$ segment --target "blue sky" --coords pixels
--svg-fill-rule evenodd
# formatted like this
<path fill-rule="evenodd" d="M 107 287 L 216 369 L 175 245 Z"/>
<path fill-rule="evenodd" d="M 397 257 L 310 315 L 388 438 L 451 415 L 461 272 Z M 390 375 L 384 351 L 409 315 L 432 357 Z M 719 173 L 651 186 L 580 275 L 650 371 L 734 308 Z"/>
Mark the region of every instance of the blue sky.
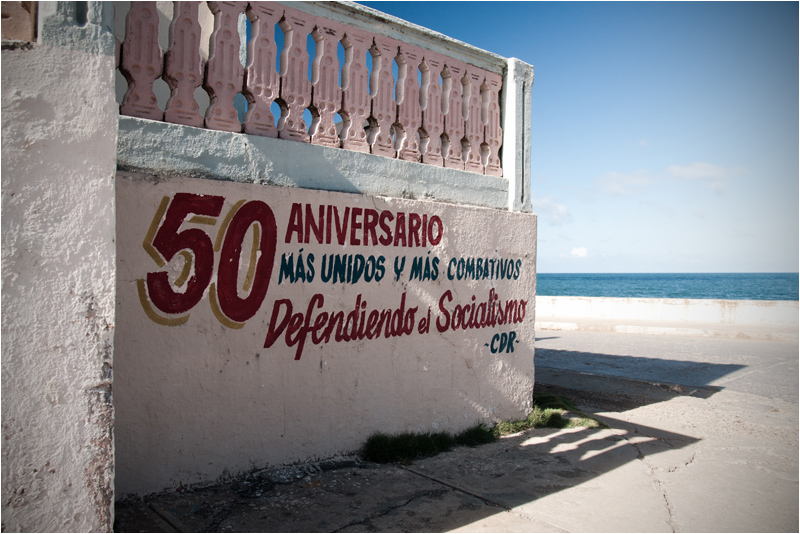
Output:
<path fill-rule="evenodd" d="M 534 211 L 539 215 L 538 272 L 797 272 L 799 251 L 798 180 L 798 2 L 667 2 L 663 3 L 517 2 L 365 2 L 363 4 L 506 57 L 516 57 L 534 66 L 531 173 Z"/>

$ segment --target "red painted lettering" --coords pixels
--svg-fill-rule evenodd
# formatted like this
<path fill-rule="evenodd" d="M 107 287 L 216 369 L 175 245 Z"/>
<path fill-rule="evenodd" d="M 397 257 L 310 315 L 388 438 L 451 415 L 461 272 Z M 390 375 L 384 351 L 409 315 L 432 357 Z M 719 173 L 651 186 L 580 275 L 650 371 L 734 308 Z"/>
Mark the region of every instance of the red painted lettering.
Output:
<path fill-rule="evenodd" d="M 323 240 L 323 229 L 325 221 L 324 216 L 324 206 L 320 204 L 318 211 L 318 218 L 315 222 L 312 209 L 310 204 L 306 204 L 305 209 L 304 243 L 309 243 L 310 238 L 312 231 L 319 244 L 322 244 Z"/>
<path fill-rule="evenodd" d="M 302 207 L 300 203 L 293 203 L 291 209 L 290 217 L 285 236 L 285 243 L 290 243 L 293 234 L 297 233 L 297 243 L 304 243 L 303 234 Z"/>
<path fill-rule="evenodd" d="M 288 299 L 275 300 L 264 346 L 264 348 L 270 348 L 280 336 L 283 331 L 287 326 L 292 313 L 292 302 Z M 282 306 L 286 306 L 286 312 L 282 321 L 278 322 L 278 318 L 280 315 L 280 310 Z"/>
<path fill-rule="evenodd" d="M 420 246 L 421 241 L 419 236 L 421 224 L 421 219 L 419 215 L 415 213 L 409 213 L 409 228 L 408 245 L 409 247 L 416 246 Z"/>
<path fill-rule="evenodd" d="M 453 299 L 451 291 L 447 290 L 439 299 L 439 309 L 443 315 L 444 319 L 443 324 L 441 321 L 442 316 L 437 317 L 436 324 L 437 330 L 442 333 L 449 329 L 451 320 L 449 311 L 444 307 L 444 302 L 446 298 L 449 303 Z"/>
<path fill-rule="evenodd" d="M 361 244 L 361 242 L 356 236 L 356 231 L 362 227 L 362 223 L 357 220 L 361 217 L 362 212 L 362 208 L 354 207 L 351 212 L 352 216 L 350 225 L 351 229 L 350 234 L 350 246 L 357 246 Z"/>
<path fill-rule="evenodd" d="M 336 225 L 336 232 L 337 238 L 339 245 L 345 245 L 349 220 L 350 207 L 345 208 L 343 219 L 343 227 L 339 215 L 338 208 L 334 206 L 333 209 L 334 217 Z"/>
<path fill-rule="evenodd" d="M 441 240 L 443 233 L 443 224 L 441 220 L 438 215 L 434 215 L 430 218 L 430 222 L 427 228 L 428 240 L 432 246 L 438 245 Z M 434 236 L 434 231 L 433 233 L 434 226 L 438 226 L 438 230 L 435 239 Z"/>
<path fill-rule="evenodd" d="M 378 241 L 376 231 L 379 216 L 377 210 L 369 208 L 364 210 L 364 224 L 363 243 L 365 246 L 369 246 L 371 236 L 373 245 L 377 245 Z"/>
<path fill-rule="evenodd" d="M 394 242 L 394 246 L 396 247 L 399 245 L 404 247 L 407 246 L 407 242 L 405 222 L 405 212 L 397 212 L 395 221 Z"/>
<path fill-rule="evenodd" d="M 381 245 L 388 246 L 392 244 L 392 233 L 391 228 L 388 223 L 394 219 L 394 215 L 389 211 L 384 211 L 380 213 L 379 221 L 381 229 L 385 234 L 380 237 L 379 241 Z"/>

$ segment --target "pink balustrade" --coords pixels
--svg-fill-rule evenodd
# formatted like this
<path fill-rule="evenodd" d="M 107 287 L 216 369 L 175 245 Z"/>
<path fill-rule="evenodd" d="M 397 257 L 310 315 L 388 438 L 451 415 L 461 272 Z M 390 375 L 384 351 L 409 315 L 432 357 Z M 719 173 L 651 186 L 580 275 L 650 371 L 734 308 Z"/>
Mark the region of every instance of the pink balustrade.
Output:
<path fill-rule="evenodd" d="M 277 48 L 275 37 L 275 27 L 283 15 L 283 11 L 273 4 L 256 1 L 246 13 L 251 23 L 251 41 L 248 50 L 248 60 L 245 73 L 246 78 L 246 91 L 250 96 L 247 112 L 244 118 L 244 133 L 274 138 L 278 136 L 276 121 L 271 109 L 272 104 L 279 95 L 280 81 L 276 68 Z"/>
<path fill-rule="evenodd" d="M 500 102 L 503 76 L 425 49 L 272 2 L 206 2 L 214 20 L 207 62 L 201 57 L 201 26 L 197 15 L 201 2 L 175 2 L 170 31 L 170 47 L 165 53 L 158 44 L 159 19 L 154 2 L 133 2 L 127 15 L 125 40 L 117 46 L 118 64 L 129 85 L 120 108 L 120 114 L 184 125 L 309 143 L 502 177 L 499 152 L 502 144 Z M 240 17 L 246 16 L 251 28 L 245 66 L 240 59 Z M 171 88 L 165 111 L 159 109 L 152 85 L 161 77 Z M 200 86 L 209 94 L 210 104 L 202 117 L 194 95 Z M 238 93 L 245 97 L 248 107 L 241 123 L 234 100 Z M 316 51 L 311 58 L 307 40 L 314 40 Z M 283 48 L 279 49 L 277 31 L 283 34 Z M 304 119 L 305 110 L 311 111 L 311 124 Z M 281 109 L 278 118 L 274 113 L 274 103 Z M 340 47 L 344 52 L 343 65 L 339 59 Z M 373 60 L 370 74 L 367 57 Z"/>
<path fill-rule="evenodd" d="M 121 114 L 162 121 L 164 114 L 158 106 L 153 87 L 154 82 L 163 75 L 163 54 L 158 42 L 158 27 L 159 21 L 155 2 L 132 2 L 126 23 L 126 38 L 121 47 L 120 70 L 127 80 L 129 85 L 120 108 Z"/>
<path fill-rule="evenodd" d="M 203 84 L 204 62 L 201 56 L 199 46 L 201 35 L 201 29 L 198 19 L 198 2 L 180 2 L 175 5 L 175 16 L 171 24 L 172 46 L 164 57 L 164 73 L 163 77 L 171 89 L 171 93 L 164 119 L 167 122 L 197 127 L 203 127 L 203 118 L 199 112 L 199 107 L 194 97 L 195 90 Z"/>

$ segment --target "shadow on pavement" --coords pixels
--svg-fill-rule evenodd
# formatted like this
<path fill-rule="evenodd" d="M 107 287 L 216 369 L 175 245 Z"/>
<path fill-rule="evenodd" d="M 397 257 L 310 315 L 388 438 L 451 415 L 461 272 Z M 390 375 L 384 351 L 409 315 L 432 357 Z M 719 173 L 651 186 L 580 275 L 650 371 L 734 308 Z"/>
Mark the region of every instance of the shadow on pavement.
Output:
<path fill-rule="evenodd" d="M 677 450 L 697 441 L 692 437 L 638 425 L 635 429 L 609 419 L 612 429 L 535 429 L 475 448 L 464 447 L 405 466 L 362 463 L 356 459 L 260 471 L 240 479 L 212 486 L 159 494 L 117 502 L 115 531 L 184 532 L 439 532 L 462 528 L 469 530 L 487 520 L 496 528 L 498 517 L 510 531 L 548 531 L 559 529 L 532 514 L 526 518 L 525 507 L 542 498 L 583 485 L 590 485 L 596 477 L 614 471 L 632 484 L 639 482 L 646 491 L 635 491 L 631 509 L 646 511 L 663 505 L 660 495 L 650 504 L 652 482 L 635 462 L 651 455 Z M 559 369 L 548 372 L 537 368 L 537 391 L 555 392 L 599 411 L 616 411 L 670 399 L 682 393 L 667 388 L 645 384 L 634 384 L 636 391 L 622 397 L 610 391 L 587 392 L 540 382 L 539 376 L 550 376 L 552 382 L 570 383 Z M 601 498 L 617 499 L 613 492 L 600 492 Z M 604 376 L 589 385 L 599 390 Z M 574 372 L 569 380 L 583 379 Z"/>
<path fill-rule="evenodd" d="M 441 532 L 467 527 L 502 513 L 506 527 L 523 532 L 533 527 L 541 531 L 553 530 L 552 526 L 524 516 L 524 506 L 552 494 L 590 482 L 594 478 L 649 455 L 680 448 L 698 440 L 691 437 L 639 426 L 636 430 L 636 444 L 628 442 L 629 429 L 536 429 L 475 448 L 465 447 L 406 466 L 365 464 L 319 472 L 281 483 L 268 474 L 200 489 L 165 493 L 117 503 L 115 531 L 208 532 Z M 511 508 L 520 509 L 516 514 L 505 514 Z M 644 479 L 646 488 L 652 482 Z"/>
<path fill-rule="evenodd" d="M 637 510 L 661 509 L 661 496 L 648 491 L 652 484 L 642 468 L 633 464 L 637 460 L 667 451 L 674 451 L 696 442 L 697 438 L 638 425 L 634 428 L 556 430 L 552 429 L 535 429 L 477 449 L 461 449 L 449 454 L 417 462 L 408 469 L 421 474 L 435 473 L 435 478 L 454 487 L 467 488 L 476 496 L 503 509 L 512 509 L 525 515 L 525 507 L 556 493 L 583 485 L 592 486 L 593 479 L 621 468 L 617 476 L 626 481 L 633 494 L 626 494 L 625 499 L 639 499 L 641 502 L 629 502 L 629 513 L 635 514 Z M 586 489 L 598 500 L 608 499 L 610 507 L 621 496 L 613 490 L 594 487 Z M 461 516 L 452 518 L 441 530 L 450 530 L 468 525 L 471 518 Z M 544 531 L 557 530 L 546 525 L 537 525 Z"/>
<path fill-rule="evenodd" d="M 626 411 L 658 402 L 664 402 L 679 396 L 691 396 L 706 399 L 724 388 L 713 386 L 688 386 L 658 382 L 650 382 L 547 367 L 537 363 L 536 372 L 535 392 L 555 394 L 570 399 L 579 407 L 593 411 Z"/>
<path fill-rule="evenodd" d="M 667 383 L 701 387 L 708 386 L 714 381 L 746 367 L 738 364 L 722 364 L 637 356 L 629 356 L 554 349 L 536 348 L 535 363 L 537 372 L 535 380 L 540 381 L 539 371 L 542 367 L 577 372 L 587 372 L 592 374 L 657 383 Z"/>

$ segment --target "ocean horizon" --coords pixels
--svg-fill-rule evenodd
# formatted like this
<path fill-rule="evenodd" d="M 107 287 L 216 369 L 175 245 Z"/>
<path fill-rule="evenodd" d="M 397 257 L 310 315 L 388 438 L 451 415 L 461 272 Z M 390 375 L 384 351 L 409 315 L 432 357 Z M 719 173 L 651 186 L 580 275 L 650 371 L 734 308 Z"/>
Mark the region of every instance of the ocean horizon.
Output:
<path fill-rule="evenodd" d="M 574 296 L 628 298 L 722 299 L 727 300 L 777 300 L 798 301 L 800 282 L 800 274 L 796 273 L 538 273 L 536 294 L 543 296 Z"/>

